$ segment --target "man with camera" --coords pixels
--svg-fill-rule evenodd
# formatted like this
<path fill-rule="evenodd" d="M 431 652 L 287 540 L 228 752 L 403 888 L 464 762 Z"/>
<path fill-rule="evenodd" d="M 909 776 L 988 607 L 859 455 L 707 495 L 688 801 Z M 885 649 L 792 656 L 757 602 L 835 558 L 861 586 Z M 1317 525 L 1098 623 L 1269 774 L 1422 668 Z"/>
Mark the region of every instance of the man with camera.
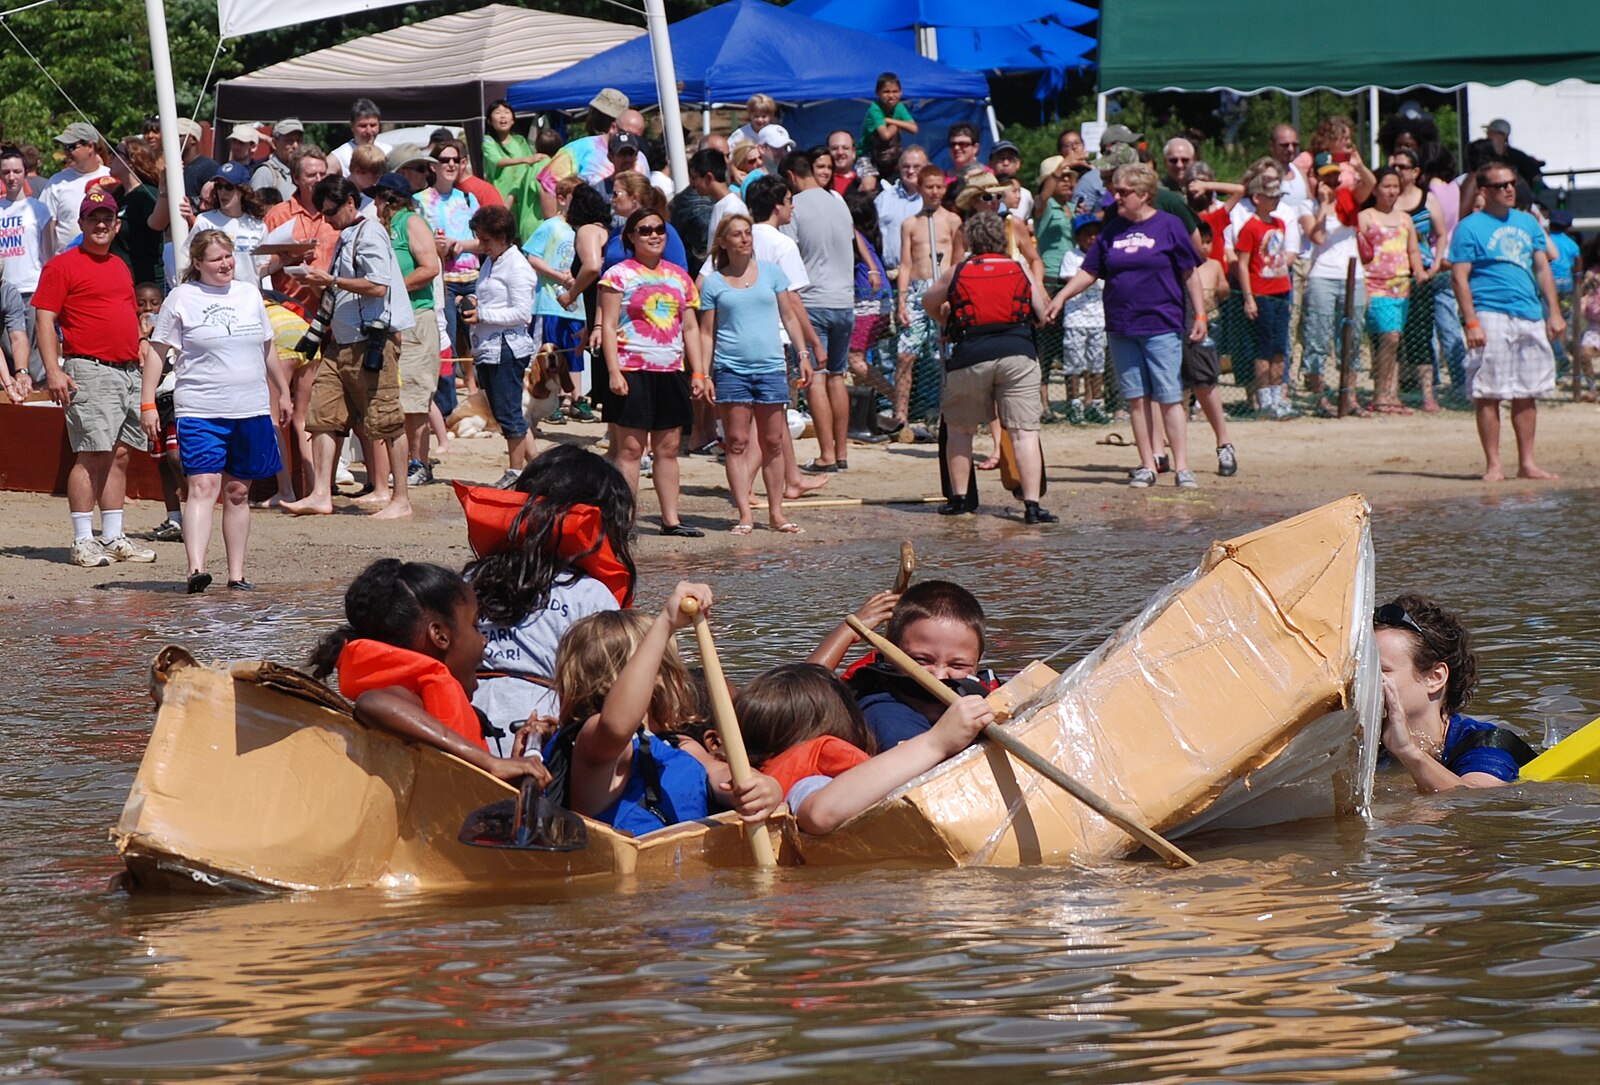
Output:
<path fill-rule="evenodd" d="M 361 423 L 374 446 L 386 442 L 393 471 L 392 497 L 373 517 L 389 520 L 411 516 L 406 474 L 408 449 L 399 394 L 400 332 L 413 328 L 415 319 L 386 229 L 359 214 L 360 193 L 346 178 L 329 178 L 315 185 L 312 204 L 330 226 L 341 231 L 330 270 L 307 267 L 303 273 L 306 284 L 323 290 L 321 306 L 303 347 L 308 352 L 321 350 L 325 357 L 313 383 L 307 428 L 313 439 L 314 489 L 305 499 L 283 504 L 283 511 L 296 515 L 332 514 L 332 480 L 340 438 Z M 379 496 L 389 487 L 385 471 L 368 464 L 372 485 Z"/>

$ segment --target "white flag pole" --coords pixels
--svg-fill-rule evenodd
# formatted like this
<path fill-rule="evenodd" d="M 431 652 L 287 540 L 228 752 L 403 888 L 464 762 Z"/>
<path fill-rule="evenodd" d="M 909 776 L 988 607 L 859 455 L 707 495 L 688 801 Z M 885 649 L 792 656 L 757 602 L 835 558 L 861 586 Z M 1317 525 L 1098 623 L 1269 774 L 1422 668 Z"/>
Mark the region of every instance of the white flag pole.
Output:
<path fill-rule="evenodd" d="M 147 18 L 166 179 L 166 194 L 175 264 L 180 275 L 188 265 L 187 246 L 188 225 L 181 213 L 184 196 L 183 167 L 166 19 L 163 0 L 144 0 Z"/>

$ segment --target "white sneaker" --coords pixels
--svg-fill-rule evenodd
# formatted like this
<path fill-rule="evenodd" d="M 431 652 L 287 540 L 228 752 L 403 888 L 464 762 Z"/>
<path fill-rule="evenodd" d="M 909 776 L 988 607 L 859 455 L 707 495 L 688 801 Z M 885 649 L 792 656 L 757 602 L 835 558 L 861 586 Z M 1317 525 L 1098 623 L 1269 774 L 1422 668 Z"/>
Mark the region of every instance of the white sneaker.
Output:
<path fill-rule="evenodd" d="M 345 465 L 341 463 L 337 467 L 334 476 L 334 484 L 335 488 L 343 486 L 356 486 L 357 480 Z"/>
<path fill-rule="evenodd" d="M 98 540 L 91 536 L 74 542 L 70 551 L 70 561 L 77 566 L 88 568 L 103 567 L 112 565 L 112 558 Z"/>
<path fill-rule="evenodd" d="M 142 547 L 133 542 L 128 536 L 123 535 L 111 540 L 103 540 L 101 544 L 104 553 L 118 561 L 145 563 L 153 563 L 157 556 L 154 550 Z"/>

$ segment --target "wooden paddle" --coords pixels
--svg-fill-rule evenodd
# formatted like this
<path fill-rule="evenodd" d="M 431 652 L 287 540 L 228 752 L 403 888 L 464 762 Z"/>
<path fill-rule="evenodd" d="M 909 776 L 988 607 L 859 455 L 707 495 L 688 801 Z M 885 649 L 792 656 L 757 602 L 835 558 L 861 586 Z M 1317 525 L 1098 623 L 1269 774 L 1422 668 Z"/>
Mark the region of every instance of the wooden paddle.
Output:
<path fill-rule="evenodd" d="M 682 612 L 693 620 L 706 681 L 709 689 L 715 726 L 736 785 L 743 785 L 754 775 L 739 728 L 733 704 L 707 620 L 694 598 L 684 598 L 681 604 Z M 771 868 L 776 866 L 776 860 L 765 825 L 760 822 L 745 826 L 752 854 L 758 867 Z"/>
<path fill-rule="evenodd" d="M 1149 828 L 1118 811 L 1105 800 L 1076 781 L 1013 735 L 995 724 L 988 724 L 983 731 L 983 737 L 1004 749 L 1039 775 L 1060 787 L 1088 807 L 1125 831 L 1136 840 L 1158 854 L 1172 867 L 1198 866 L 1197 861 Z M 863 625 L 853 614 L 844 619 L 856 633 L 874 647 L 882 657 L 891 661 L 941 703 L 948 705 L 959 699 L 957 694 L 894 644 Z"/>
<path fill-rule="evenodd" d="M 900 549 L 900 560 L 899 569 L 892 590 L 894 594 L 899 595 L 903 594 L 909 586 L 916 567 L 916 557 L 914 545 L 910 540 L 903 540 Z"/>

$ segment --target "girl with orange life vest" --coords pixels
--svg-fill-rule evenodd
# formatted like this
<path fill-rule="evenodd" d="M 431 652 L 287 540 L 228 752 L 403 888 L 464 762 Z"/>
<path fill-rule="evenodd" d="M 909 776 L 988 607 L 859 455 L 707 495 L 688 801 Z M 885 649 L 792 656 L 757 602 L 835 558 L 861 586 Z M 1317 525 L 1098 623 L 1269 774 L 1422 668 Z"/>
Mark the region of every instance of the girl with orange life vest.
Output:
<path fill-rule="evenodd" d="M 972 255 L 940 277 L 924 294 L 924 308 L 934 313 L 948 306 L 946 329 L 954 345 L 945 364 L 947 372 L 942 408 L 950 432 L 946 455 L 952 490 L 969 480 L 974 432 L 998 414 L 1001 423 L 1013 436 L 1027 524 L 1054 523 L 1058 518 L 1040 506 L 1043 463 L 1039 434 L 1041 422 L 1040 371 L 1030 323 L 1050 305 L 1038 281 L 1007 254 L 1007 231 L 999 215 L 985 210 L 970 217 L 963 226 L 966 248 Z M 966 494 L 953 492 L 947 504 L 938 510 L 942 515 L 956 515 L 969 511 Z"/>
<path fill-rule="evenodd" d="M 312 676 L 324 678 L 337 669 L 341 694 L 354 702 L 355 717 L 360 722 L 445 751 L 501 779 L 512 782 L 530 774 L 547 784 L 549 777 L 539 757 L 502 758 L 491 754 L 486 743 L 484 722 L 469 701 L 485 642 L 476 627 L 477 602 L 473 589 L 454 572 L 435 565 L 383 559 L 368 566 L 348 587 L 345 597 L 346 624 L 323 638 L 311 654 Z"/>
<path fill-rule="evenodd" d="M 633 494 L 620 472 L 605 459 L 573 446 L 557 445 L 532 460 L 509 491 L 455 485 L 468 517 L 469 539 L 478 558 L 463 570 L 478 596 L 480 630 L 488 642 L 479 669 L 474 704 L 491 720 L 490 749 L 503 757 L 513 753 L 516 733 L 530 720 L 559 717 L 561 708 L 553 684 L 558 646 L 565 632 L 582 617 L 631 605 L 635 574 L 630 544 L 635 508 Z"/>

